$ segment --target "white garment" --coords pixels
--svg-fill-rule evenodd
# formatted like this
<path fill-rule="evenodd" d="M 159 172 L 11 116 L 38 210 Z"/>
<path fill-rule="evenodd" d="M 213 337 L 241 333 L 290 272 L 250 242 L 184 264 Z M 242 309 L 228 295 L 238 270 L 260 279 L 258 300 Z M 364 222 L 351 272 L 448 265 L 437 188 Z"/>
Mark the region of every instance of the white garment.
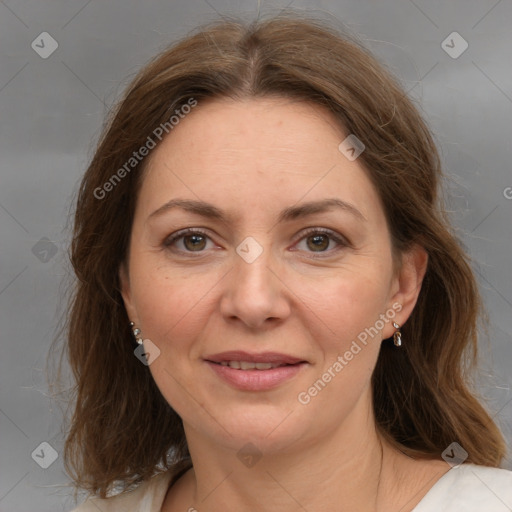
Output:
<path fill-rule="evenodd" d="M 463 464 L 452 468 L 439 479 L 413 510 L 414 512 L 512 512 L 512 471 L 470 464 Z"/>
<path fill-rule="evenodd" d="M 133 490 L 106 499 L 90 498 L 70 512 L 161 512 L 161 508 L 165 498 L 173 472 L 169 471 L 156 475 Z"/>
<path fill-rule="evenodd" d="M 412 512 L 512 512 L 512 471 L 469 464 L 462 464 L 451 469 L 438 480 Z M 90 498 L 71 512 L 160 512 L 173 473 L 169 471 L 157 475 L 142 484 L 136 489 L 120 495 L 105 499 Z"/>

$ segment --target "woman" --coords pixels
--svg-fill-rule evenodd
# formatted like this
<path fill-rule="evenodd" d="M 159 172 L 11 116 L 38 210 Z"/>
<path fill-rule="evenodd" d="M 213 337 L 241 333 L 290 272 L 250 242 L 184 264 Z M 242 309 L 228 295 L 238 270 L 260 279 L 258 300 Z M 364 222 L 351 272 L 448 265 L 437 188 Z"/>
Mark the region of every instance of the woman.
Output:
<path fill-rule="evenodd" d="M 499 468 L 506 448 L 501 432 L 468 387 L 466 364 L 474 362 L 480 304 L 473 273 L 446 220 L 437 194 L 442 170 L 429 130 L 404 92 L 359 43 L 314 20 L 286 14 L 248 26 L 235 21 L 212 24 L 160 54 L 136 77 L 110 120 L 79 191 L 71 256 L 79 280 L 70 312 L 68 355 L 77 381 L 75 410 L 65 448 L 66 466 L 77 486 L 94 494 L 75 511 L 348 510 L 352 511 L 500 511 L 512 508 L 512 473 Z"/>

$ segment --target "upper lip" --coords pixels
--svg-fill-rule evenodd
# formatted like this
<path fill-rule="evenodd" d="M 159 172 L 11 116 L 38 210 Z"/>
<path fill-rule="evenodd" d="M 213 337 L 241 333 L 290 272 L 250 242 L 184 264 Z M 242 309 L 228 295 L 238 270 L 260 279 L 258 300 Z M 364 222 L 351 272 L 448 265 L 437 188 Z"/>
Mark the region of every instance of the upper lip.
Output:
<path fill-rule="evenodd" d="M 252 354 L 244 351 L 228 351 L 204 357 L 204 359 L 208 361 L 219 363 L 223 361 L 239 361 L 259 363 L 286 364 L 295 364 L 301 362 L 305 362 L 305 360 L 284 354 L 275 352 L 253 353 Z"/>

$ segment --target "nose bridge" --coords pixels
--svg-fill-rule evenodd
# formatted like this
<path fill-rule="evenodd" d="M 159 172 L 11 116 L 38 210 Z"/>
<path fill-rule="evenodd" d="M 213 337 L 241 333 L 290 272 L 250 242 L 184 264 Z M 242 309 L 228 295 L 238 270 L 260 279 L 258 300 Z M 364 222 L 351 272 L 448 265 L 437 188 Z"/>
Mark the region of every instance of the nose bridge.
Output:
<path fill-rule="evenodd" d="M 272 274 L 270 270 L 271 263 L 270 250 L 266 249 L 253 261 L 249 262 L 240 257 L 235 260 L 236 289 L 243 292 L 245 290 L 253 292 L 259 292 L 265 294 L 269 293 L 272 287 L 271 278 Z"/>
<path fill-rule="evenodd" d="M 232 277 L 228 282 L 222 302 L 222 313 L 231 318 L 236 317 L 252 327 L 261 325 L 266 320 L 270 318 L 284 318 L 288 313 L 289 309 L 284 290 L 284 286 L 276 276 L 276 270 L 271 269 L 276 266 L 268 237 L 264 240 L 261 236 L 262 243 L 251 237 L 247 237 L 237 246 Z"/>
<path fill-rule="evenodd" d="M 240 296 L 246 294 L 253 297 L 254 300 L 267 300 L 272 293 L 274 287 L 272 281 L 273 276 L 270 267 L 272 264 L 272 253 L 268 237 L 264 242 L 265 246 L 261 244 L 252 237 L 247 237 L 236 249 L 237 256 L 234 261 L 235 269 L 235 292 Z"/>

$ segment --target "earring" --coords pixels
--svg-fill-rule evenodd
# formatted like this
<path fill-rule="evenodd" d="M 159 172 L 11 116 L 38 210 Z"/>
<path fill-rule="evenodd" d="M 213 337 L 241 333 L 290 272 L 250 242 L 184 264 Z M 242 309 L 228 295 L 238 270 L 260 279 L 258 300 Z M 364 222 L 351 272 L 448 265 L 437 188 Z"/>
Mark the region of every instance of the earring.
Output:
<path fill-rule="evenodd" d="M 402 341 L 400 327 L 399 323 L 393 322 L 393 326 L 397 329 L 393 335 L 394 346 L 399 347 L 402 345 Z"/>
<path fill-rule="evenodd" d="M 141 334 L 141 330 L 138 328 L 136 328 L 134 322 L 130 322 L 130 326 L 132 329 L 133 335 L 138 345 L 142 345 L 143 344 L 143 340 L 142 339 L 139 335 Z"/>

